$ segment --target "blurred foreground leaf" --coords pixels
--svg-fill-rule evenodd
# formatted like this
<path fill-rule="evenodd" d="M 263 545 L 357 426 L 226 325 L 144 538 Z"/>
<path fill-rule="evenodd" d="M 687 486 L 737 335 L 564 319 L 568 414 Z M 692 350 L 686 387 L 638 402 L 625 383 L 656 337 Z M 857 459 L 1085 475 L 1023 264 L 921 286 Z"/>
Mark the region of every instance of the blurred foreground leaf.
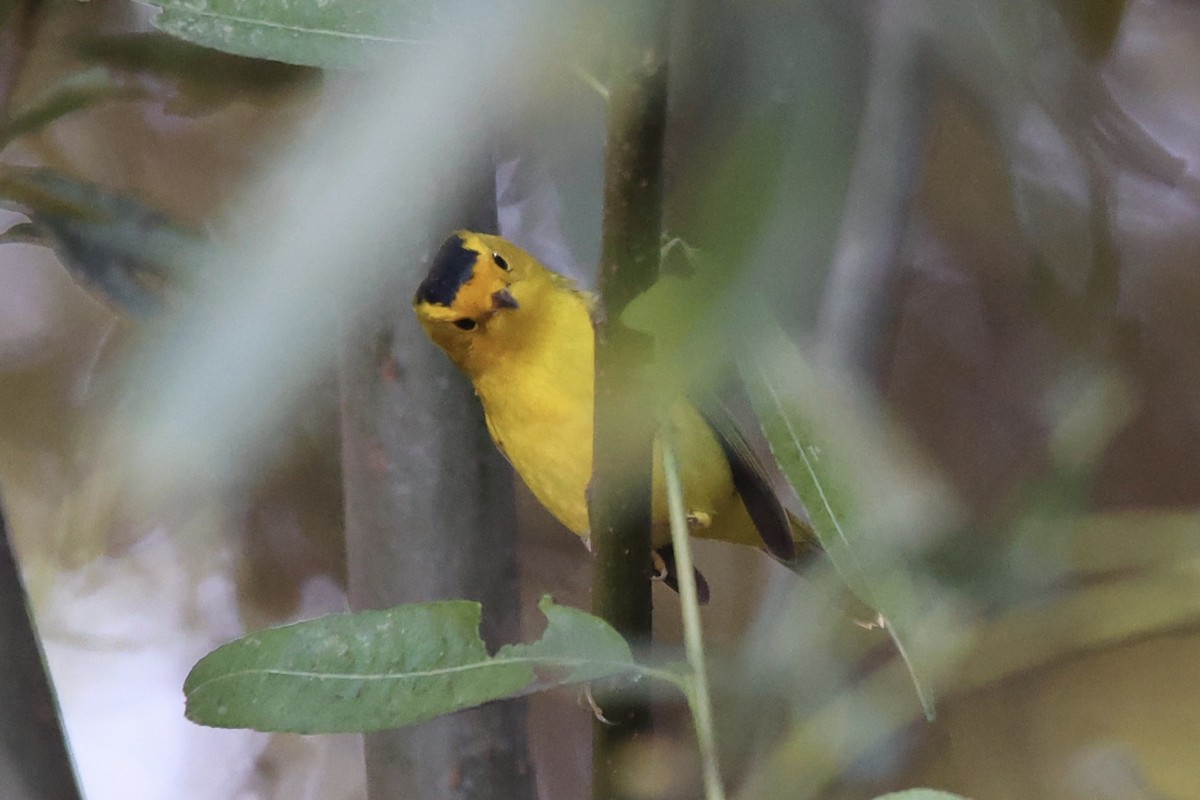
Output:
<path fill-rule="evenodd" d="M 166 81 L 177 94 L 167 102 L 167 111 L 184 114 L 202 113 L 240 98 L 272 94 L 317 78 L 320 73 L 307 68 L 226 53 L 156 32 L 137 32 L 85 38 L 78 43 L 77 49 L 83 58 L 95 61 L 132 79 Z"/>
<path fill-rule="evenodd" d="M 197 663 L 185 681 L 188 719 L 203 725 L 304 733 L 372 731 L 409 725 L 494 700 L 638 670 L 627 643 L 607 623 L 583 611 L 554 604 L 548 596 L 538 604 L 549 623 L 544 636 L 536 643 L 507 645 L 489 657 L 479 634 L 482 606 L 472 601 L 456 600 L 406 605 L 387 610 L 329 616 L 252 634 L 220 647 Z"/>
<path fill-rule="evenodd" d="M 399 45 L 419 43 L 427 36 L 435 21 L 437 4 L 430 1 L 397 3 L 386 0 L 364 0 L 354 3 L 305 0 L 283 3 L 273 0 L 148 0 L 162 10 L 153 22 L 160 30 L 200 45 L 240 55 L 323 68 L 360 68 L 376 62 Z"/>
<path fill-rule="evenodd" d="M 912 566 L 912 552 L 948 526 L 946 502 L 933 481 L 893 450 L 898 449 L 879 423 L 856 406 L 855 397 L 846 386 L 836 390 L 810 366 L 764 308 L 746 318 L 758 320 L 761 327 L 741 361 L 750 398 L 775 456 L 803 502 L 823 548 L 849 588 L 880 615 L 909 669 L 926 717 L 934 716 L 933 678 L 942 671 L 961 643 L 944 607 L 940 607 Z"/>
<path fill-rule="evenodd" d="M 4 148 L 17 138 L 40 130 L 61 117 L 105 100 L 136 97 L 140 91 L 117 80 L 106 69 L 97 68 L 74 74 L 54 83 L 25 104 L 17 108 L 0 130 L 0 149 Z"/>
<path fill-rule="evenodd" d="M 11 243 L 22 244 L 45 245 L 44 241 L 37 231 L 36 227 L 31 223 L 18 223 L 5 230 L 0 236 L 0 244 Z"/>
<path fill-rule="evenodd" d="M 955 794 L 938 790 L 923 788 L 918 788 L 888 794 L 877 797 L 875 800 L 966 800 L 962 796 Z"/>
<path fill-rule="evenodd" d="M 720 264 L 678 239 L 672 239 L 662 249 L 664 273 L 646 290 L 632 299 L 621 314 L 621 321 L 630 328 L 653 336 L 657 389 L 663 392 L 663 400 L 704 390 L 728 362 L 731 306 L 726 300 L 731 281 L 736 275 L 730 270 L 722 270 Z"/>
<path fill-rule="evenodd" d="M 20 228 L 9 240 L 29 242 L 35 234 L 39 241 L 53 249 L 74 278 L 122 311 L 143 317 L 160 309 L 165 288 L 186 282 L 203 237 L 170 219 L 167 215 L 134 199 L 50 169 L 4 165 L 0 170 L 0 197 L 30 218 L 31 224 Z"/>

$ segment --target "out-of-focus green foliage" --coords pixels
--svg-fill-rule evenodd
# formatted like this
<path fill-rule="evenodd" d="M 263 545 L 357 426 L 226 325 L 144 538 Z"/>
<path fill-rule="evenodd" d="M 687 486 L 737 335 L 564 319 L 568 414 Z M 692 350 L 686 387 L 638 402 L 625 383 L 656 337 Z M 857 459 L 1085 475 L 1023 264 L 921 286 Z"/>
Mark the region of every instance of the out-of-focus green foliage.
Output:
<path fill-rule="evenodd" d="M 576 609 L 557 605 L 547 597 L 538 605 L 548 620 L 548 628 L 538 643 L 505 645 L 492 658 L 478 634 L 482 607 L 477 603 L 458 600 L 400 606 L 389 610 L 330 616 L 252 634 L 221 647 L 198 662 L 185 681 L 188 718 L 205 725 L 303 733 L 371 731 L 404 726 L 494 700 L 566 684 L 585 682 L 638 669 L 627 644 L 606 622 Z"/>
<path fill-rule="evenodd" d="M 153 402 L 139 413 L 138 431 L 130 442 L 138 470 L 145 469 L 147 490 L 156 492 L 174 480 L 235 482 L 246 476 L 267 446 L 283 409 L 295 409 L 306 386 L 333 361 L 340 327 L 370 306 L 385 291 L 396 291 L 415 275 L 421 264 L 396 254 L 413 252 L 429 231 L 453 228 L 439 194 L 418 188 L 451 184 L 475 166 L 492 130 L 518 108 L 512 99 L 518 88 L 561 50 L 531 46 L 539 27 L 514 14 L 514 4 L 497 3 L 475 9 L 470 19 L 493 34 L 488 48 L 453 33 L 465 18 L 442 30 L 435 59 L 407 59 L 396 53 L 388 68 L 366 78 L 350 102 L 298 139 L 227 211 L 238 232 L 205 252 L 197 289 L 171 340 L 151 343 L 139 364 L 155 387 Z M 273 403 L 263 403 L 262 385 L 272 386 Z"/>
<path fill-rule="evenodd" d="M 194 43 L 240 55 L 332 69 L 361 68 L 377 62 L 397 47 L 422 43 L 442 18 L 439 10 L 444 4 L 427 1 L 397 3 L 378 0 L 350 3 L 304 0 L 282 3 L 271 0 L 150 0 L 162 10 L 153 23 L 161 30 Z"/>
<path fill-rule="evenodd" d="M 796 342 L 816 304 L 843 214 L 842 191 L 854 153 L 855 65 L 864 48 L 850 48 L 868 6 L 843 3 L 836 29 L 807 24 L 813 3 L 740 5 L 760 74 L 739 63 L 702 86 L 727 91 L 712 107 L 678 120 L 681 151 L 715 119 L 726 124 L 701 159 L 680 158 L 674 221 L 725 270 L 711 282 L 697 271 L 672 272 L 627 307 L 624 322 L 655 335 L 670 392 L 713 380 L 734 333 L 749 343 L 743 363 L 762 425 L 845 583 L 882 614 L 907 660 L 928 713 L 936 685 L 940 709 L 1072 659 L 1190 626 L 1197 614 L 1192 563 L 1199 529 L 1191 513 L 1083 516 L 1098 495 L 1096 472 L 1129 414 L 1087 415 L 1088 392 L 1067 391 L 1046 376 L 1061 365 L 1045 355 L 1074 328 L 1103 331 L 1120 293 L 1131 315 L 1157 319 L 1172 312 L 1176 278 L 1146 255 L 1152 245 L 1187 255 L 1169 236 L 1188 216 L 1186 186 L 1148 212 L 1137 193 L 1156 196 L 1146 177 L 1179 178 L 1188 164 L 1155 139 L 1188 110 L 1180 103 L 1144 129 L 1124 112 L 1188 75 L 1147 69 L 1146 51 L 1182 45 L 1141 28 L 1133 61 L 1137 78 L 1118 102 L 1101 92 L 1122 84 L 1117 64 L 1122 17 L 1139 13 L 1123 0 L 934 0 L 891 7 L 921 12 L 922 55 L 932 55 L 935 124 L 951 106 L 977 139 L 993 150 L 1003 199 L 996 203 L 958 170 L 983 158 L 967 144 L 949 169 L 904 192 L 891 219 L 906 238 L 886 248 L 904 282 L 885 302 L 900 321 L 879 318 L 889 361 L 874 378 L 901 414 L 972 418 L 929 449 L 979 453 L 961 463 L 989 466 L 1028 457 L 1021 479 L 1001 480 L 1004 468 L 969 476 L 995 504 L 953 536 L 958 585 L 933 587 L 921 555 L 955 520 L 920 459 L 894 448 L 872 389 L 830 384 Z M 49 86 L 10 114 L 4 144 L 94 102 L 122 96 L 149 72 L 198 90 L 202 108 L 284 86 L 313 73 L 259 58 L 325 67 L 360 68 L 399 51 L 388 73 L 337 110 L 345 119 L 280 158 L 281 168 L 229 215 L 248 236 L 205 251 L 201 279 L 211 277 L 148 361 L 140 394 L 153 401 L 130 430 L 148 457 L 146 475 L 186 487 L 253 474 L 254 455 L 278 442 L 270 428 L 315 372 L 327 368 L 335 324 L 384 292 L 408 292 L 420 258 L 395 257 L 431 231 L 455 226 L 426 199 L 527 114 L 518 95 L 550 71 L 541 56 L 562 29 L 478 5 L 437 47 L 424 44 L 443 10 L 440 4 L 160 0 L 159 26 L 174 36 L 114 36 L 79 50 L 121 76 L 93 70 Z M 746 773 L 769 764 L 750 797 L 804 796 L 902 754 L 884 739 L 947 730 L 913 725 L 917 710 L 900 664 L 860 658 L 886 640 L 880 632 L 859 632 L 838 610 L 764 604 L 759 622 L 774 635 L 748 641 L 737 671 L 742 693 L 767 695 L 782 717 L 774 730 L 747 714 L 757 736 Z M 53 243 L 67 267 L 119 306 L 149 308 L 162 285 L 190 275 L 190 233 L 145 207 L 58 174 L 4 169 L 0 189 L 34 220 L 9 229 L 5 240 Z M 1132 344 L 1129 359 L 1161 372 L 1127 402 L 1154 410 L 1193 393 L 1190 367 L 1171 351 L 1191 329 L 1163 327 Z M 463 637 L 495 682 L 435 694 L 416 718 L 484 701 L 516 678 L 515 664 L 481 654 L 472 624 L 463 625 Z M 952 685 L 940 683 L 963 638 L 945 610 L 968 596 L 988 611 Z M 1132 439 L 1165 438 L 1182 453 L 1191 414 L 1171 412 Z M 763 276 L 785 335 L 743 297 L 748 284 Z M 1076 295 L 1112 256 L 1099 314 Z M 955 795 L 915 788 L 887 800 L 948 800 Z M 977 201 L 987 226 L 953 228 L 967 208 Z M 1027 294 L 1044 313 L 1016 337 Z M 719 62 L 724 38 L 700 37 L 705 61 Z M 573 140 L 557 143 L 572 168 L 588 159 Z M 1115 718 L 1125 699 L 1099 695 L 1093 705 Z M 855 639 L 849 657 L 830 643 L 848 628 Z M 1144 463 L 1187 458 L 1147 446 Z M 321 692 L 291 687 L 284 698 L 316 701 Z M 922 135 L 923 157 L 937 156 L 937 137 Z M 762 105 L 729 111 L 748 96 L 772 98 Z M 1117 254 L 1102 239 L 1139 239 Z M 933 390 L 904 398 L 904 380 Z M 541 646 L 557 653 L 554 622 Z M 1011 202 L 1016 225 L 996 224 Z M 990 757 L 1000 746 L 984 738 L 978 749 Z M 930 214 L 933 196 L 951 213 Z M 427 630 L 404 642 L 428 645 Z"/>
<path fill-rule="evenodd" d="M 12 240 L 37 240 L 55 250 L 61 262 L 81 284 L 95 291 L 122 312 L 144 317 L 160 309 L 167 290 L 187 284 L 194 275 L 193 266 L 205 241 L 201 235 L 137 200 L 47 168 L 31 168 L 3 165 L 0 169 L 0 199 L 8 200 L 16 209 L 29 216 L 32 223 L 22 226 Z"/>
<path fill-rule="evenodd" d="M 913 566 L 920 551 L 946 531 L 950 522 L 945 490 L 901 455 L 881 424 L 856 403 L 847 389 L 835 390 L 805 359 L 764 310 L 754 315 L 754 330 L 746 333 L 742 364 L 750 396 L 776 458 L 804 503 L 823 548 L 851 590 L 879 614 L 910 670 L 927 717 L 934 716 L 934 685 L 962 642 L 944 614 L 937 613 L 938 597 L 925 586 L 926 580 Z"/>

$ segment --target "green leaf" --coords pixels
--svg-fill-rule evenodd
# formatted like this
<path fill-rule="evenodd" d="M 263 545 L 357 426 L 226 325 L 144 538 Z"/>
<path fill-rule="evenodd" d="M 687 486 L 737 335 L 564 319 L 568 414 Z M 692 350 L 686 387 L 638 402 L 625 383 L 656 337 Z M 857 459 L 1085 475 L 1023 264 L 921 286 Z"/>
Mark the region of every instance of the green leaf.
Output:
<path fill-rule="evenodd" d="M 36 227 L 31 223 L 18 223 L 13 225 L 0 235 L 0 244 L 24 244 L 43 245 L 47 244 L 43 237 L 39 234 Z"/>
<path fill-rule="evenodd" d="M 555 604 L 548 595 L 539 600 L 539 609 L 548 619 L 548 627 L 540 640 L 531 644 L 513 644 L 502 647 L 497 654 L 497 660 L 527 660 L 544 663 L 546 667 L 566 669 L 566 673 L 560 673 L 551 685 L 587 682 L 610 676 L 633 666 L 633 658 L 628 644 L 620 634 L 602 619 L 575 608 Z M 615 671 L 614 665 L 625 665 Z"/>
<path fill-rule="evenodd" d="M 140 91 L 119 81 L 102 68 L 97 68 L 74 74 L 49 86 L 34 98 L 17 109 L 0 131 L 0 150 L 21 136 L 35 133 L 61 117 L 105 100 L 136 97 Z"/>
<path fill-rule="evenodd" d="M 646 290 L 632 299 L 621 314 L 621 320 L 626 326 L 653 336 L 655 351 L 656 386 L 668 399 L 683 393 L 694 393 L 704 387 L 728 356 L 727 322 L 732 307 L 725 301 L 732 274 L 713 259 L 708 258 L 678 240 L 672 240 L 663 249 L 663 274 Z M 673 264 L 680 265 L 670 272 L 666 270 Z"/>
<path fill-rule="evenodd" d="M 387 610 L 329 616 L 256 633 L 222 646 L 199 661 L 184 682 L 188 718 L 203 725 L 304 733 L 371 731 L 408 725 L 495 700 L 561 685 L 593 680 L 638 669 L 627 644 L 608 624 L 582 611 L 555 605 L 548 596 L 538 604 L 550 623 L 543 638 L 534 644 L 505 645 L 494 657 L 488 655 L 478 633 L 482 609 L 478 603 L 462 600 L 406 605 Z"/>
<path fill-rule="evenodd" d="M 421 43 L 433 28 L 440 8 L 432 2 L 395 3 L 388 0 L 360 0 L 356 2 L 331 2 L 327 0 L 298 0 L 282 3 L 277 0 L 148 0 L 162 10 L 153 22 L 160 30 L 200 45 L 239 55 L 324 68 L 362 68 L 378 61 L 399 46 Z"/>
<path fill-rule="evenodd" d="M 967 800 L 963 796 L 943 791 L 924 788 L 916 788 L 879 796 L 874 800 Z"/>
<path fill-rule="evenodd" d="M 910 671 L 926 716 L 934 716 L 933 679 L 946 668 L 963 643 L 950 606 L 942 601 L 915 567 L 914 558 L 938 534 L 948 529 L 950 503 L 942 487 L 919 468 L 920 461 L 866 409 L 856 407 L 854 388 L 834 385 L 832 379 L 813 370 L 764 307 L 746 316 L 761 328 L 747 334 L 747 342 L 754 342 L 740 361 L 750 398 L 775 457 L 805 505 L 815 531 L 833 565 L 852 591 L 879 613 Z"/>
<path fill-rule="evenodd" d="M 199 234 L 170 219 L 167 215 L 136 200 L 50 169 L 4 165 L 0 170 L 0 198 L 13 201 L 18 210 L 30 217 L 32 227 L 20 230 L 27 240 L 30 233 L 53 248 L 62 263 L 77 281 L 126 313 L 145 316 L 160 309 L 166 289 L 186 282 L 191 276 L 194 260 L 203 240 Z"/>

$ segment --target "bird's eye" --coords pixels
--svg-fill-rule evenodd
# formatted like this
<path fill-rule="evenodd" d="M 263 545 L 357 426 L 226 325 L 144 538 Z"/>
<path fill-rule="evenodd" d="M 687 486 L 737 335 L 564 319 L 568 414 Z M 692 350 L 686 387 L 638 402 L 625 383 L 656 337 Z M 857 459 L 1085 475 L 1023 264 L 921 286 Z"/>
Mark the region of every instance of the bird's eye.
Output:
<path fill-rule="evenodd" d="M 506 271 L 509 270 L 509 265 L 507 261 L 498 253 L 493 252 L 492 257 L 497 266 Z"/>
<path fill-rule="evenodd" d="M 455 320 L 453 324 L 460 329 L 466 331 L 470 331 L 477 327 L 477 323 L 473 319 L 467 318 L 464 318 Z"/>

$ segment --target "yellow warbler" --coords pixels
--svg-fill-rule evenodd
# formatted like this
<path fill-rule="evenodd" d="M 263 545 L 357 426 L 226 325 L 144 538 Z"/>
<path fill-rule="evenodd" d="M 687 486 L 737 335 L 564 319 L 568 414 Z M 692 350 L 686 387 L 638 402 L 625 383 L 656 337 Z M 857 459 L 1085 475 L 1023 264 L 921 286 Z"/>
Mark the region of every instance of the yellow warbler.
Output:
<path fill-rule="evenodd" d="M 462 231 L 453 234 L 438 252 L 414 299 L 414 309 L 426 333 L 470 379 L 482 403 L 491 437 L 541 503 L 568 528 L 587 540 L 589 535 L 587 491 L 592 471 L 594 391 L 594 355 L 593 298 L 566 278 L 544 267 L 530 254 L 498 236 Z M 816 548 L 809 528 L 786 512 L 772 490 L 761 464 L 727 416 L 706 408 L 704 414 L 682 397 L 671 408 L 691 533 L 696 536 L 763 548 L 789 566 L 797 561 L 797 543 L 801 552 Z M 655 442 L 652 541 L 669 584 L 675 585 L 664 483 Z"/>

